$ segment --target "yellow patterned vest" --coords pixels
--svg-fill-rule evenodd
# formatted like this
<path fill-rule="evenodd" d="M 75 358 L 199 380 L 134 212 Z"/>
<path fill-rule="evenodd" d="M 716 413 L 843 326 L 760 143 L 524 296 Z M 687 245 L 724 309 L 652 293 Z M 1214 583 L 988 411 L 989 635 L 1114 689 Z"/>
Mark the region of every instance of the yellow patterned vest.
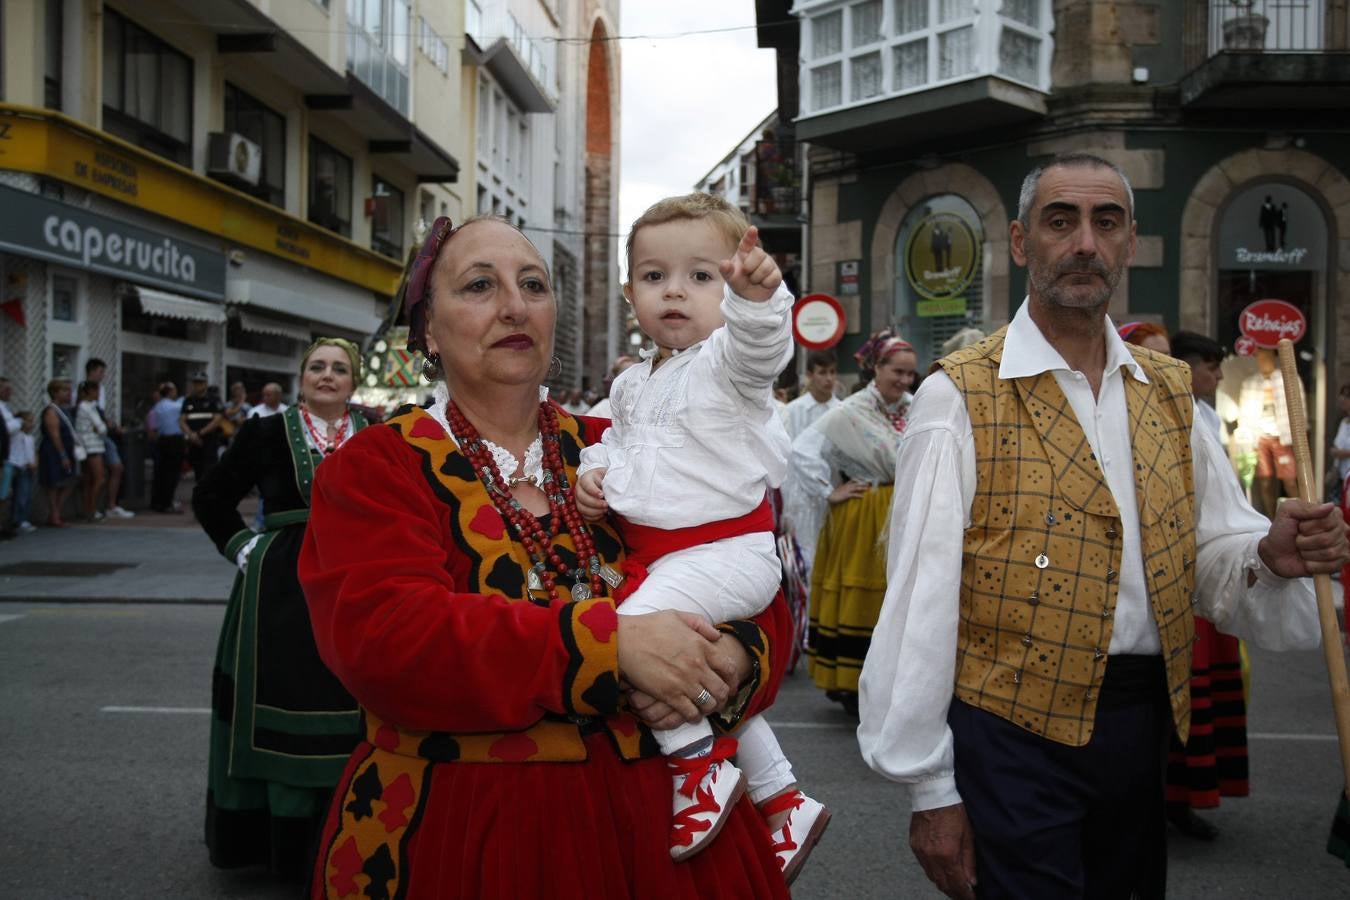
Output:
<path fill-rule="evenodd" d="M 964 541 L 955 696 L 1059 744 L 1082 746 L 1090 740 L 1113 627 L 1123 547 L 1119 512 L 1099 464 L 1071 407 L 1052 374 L 1006 380 L 997 378 L 1007 328 L 938 362 L 964 395 L 974 437 L 978 484 Z M 1194 487 L 1190 435 L 1193 410 L 1188 366 L 1168 357 L 1130 345 L 1149 382 L 1124 376 L 1146 586 L 1160 636 L 1175 727 L 1183 742 L 1189 731 L 1191 650 L 1194 637 Z"/>

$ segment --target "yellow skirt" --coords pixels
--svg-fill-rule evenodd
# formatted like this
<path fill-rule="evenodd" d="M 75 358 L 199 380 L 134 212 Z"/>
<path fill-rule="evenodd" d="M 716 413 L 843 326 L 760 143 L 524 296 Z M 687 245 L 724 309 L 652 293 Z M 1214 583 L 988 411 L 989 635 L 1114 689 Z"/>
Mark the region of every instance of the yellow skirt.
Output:
<path fill-rule="evenodd" d="M 857 692 L 860 673 L 881 608 L 886 584 L 885 546 L 880 541 L 889 518 L 894 485 L 875 486 L 859 498 L 832 506 L 821 530 L 811 576 L 808 650 L 809 670 L 816 686 L 828 691 Z"/>

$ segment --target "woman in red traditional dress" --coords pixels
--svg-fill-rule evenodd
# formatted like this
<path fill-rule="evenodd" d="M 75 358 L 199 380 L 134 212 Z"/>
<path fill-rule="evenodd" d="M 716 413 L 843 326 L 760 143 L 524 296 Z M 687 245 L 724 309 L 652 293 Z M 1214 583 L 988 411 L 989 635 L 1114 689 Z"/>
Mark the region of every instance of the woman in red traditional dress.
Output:
<path fill-rule="evenodd" d="M 620 579 L 622 545 L 608 524 L 586 525 L 577 513 L 572 489 L 581 446 L 598 439 L 605 422 L 567 415 L 539 387 L 550 367 L 556 306 L 546 263 L 520 231 L 500 219 L 476 219 L 457 229 L 439 218 L 415 261 L 408 281 L 409 349 L 423 352 L 437 387 L 430 407 L 406 409 L 358 436 L 319 472 L 300 571 L 321 656 L 363 706 L 365 733 L 339 783 L 320 842 L 312 890 L 314 898 L 771 898 L 788 896 L 759 814 L 743 799 L 710 850 L 679 864 L 669 857 L 670 779 L 647 724 L 665 727 L 701 716 L 694 702 L 705 689 L 717 699 L 726 728 L 770 702 L 780 676 L 786 619 L 781 601 L 755 621 L 712 625 L 670 611 L 620 618 L 609 595 Z"/>

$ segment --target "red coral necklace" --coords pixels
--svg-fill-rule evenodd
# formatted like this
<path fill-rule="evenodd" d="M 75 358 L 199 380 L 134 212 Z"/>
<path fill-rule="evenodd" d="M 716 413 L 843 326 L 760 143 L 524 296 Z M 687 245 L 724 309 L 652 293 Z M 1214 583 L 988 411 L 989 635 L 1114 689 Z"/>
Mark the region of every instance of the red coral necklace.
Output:
<path fill-rule="evenodd" d="M 346 433 L 350 424 L 350 411 L 344 412 L 331 441 L 315 425 L 305 405 L 301 403 L 300 412 L 307 429 L 315 444 L 321 451 L 325 455 L 331 454 L 342 445 L 346 438 Z"/>
<path fill-rule="evenodd" d="M 533 564 L 527 575 L 527 587 L 531 590 L 542 590 L 555 601 L 565 602 L 569 596 L 557 586 L 558 577 L 571 580 L 570 599 L 581 600 L 602 594 L 602 566 L 591 534 L 576 508 L 574 488 L 569 485 L 562 459 L 556 410 L 547 401 L 540 404 L 538 421 L 544 455 L 541 489 L 548 499 L 550 510 L 549 528 L 546 532 L 538 519 L 513 497 L 512 488 L 524 479 L 503 477 L 490 450 L 485 442 L 454 401 L 446 403 L 446 418 L 456 442 L 471 462 L 494 505 L 527 550 Z M 571 535 L 576 551 L 577 567 L 569 567 L 555 548 L 554 539 L 563 528 Z"/>

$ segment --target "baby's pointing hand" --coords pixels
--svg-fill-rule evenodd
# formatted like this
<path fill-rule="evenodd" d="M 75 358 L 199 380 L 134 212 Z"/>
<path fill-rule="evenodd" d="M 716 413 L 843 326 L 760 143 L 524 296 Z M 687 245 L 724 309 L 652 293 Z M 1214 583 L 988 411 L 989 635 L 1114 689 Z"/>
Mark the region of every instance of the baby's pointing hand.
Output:
<path fill-rule="evenodd" d="M 774 260 L 758 245 L 758 229 L 752 225 L 742 238 L 733 257 L 719 264 L 720 271 L 733 292 L 744 299 L 759 302 L 766 301 L 771 298 L 782 281 L 782 275 Z"/>

